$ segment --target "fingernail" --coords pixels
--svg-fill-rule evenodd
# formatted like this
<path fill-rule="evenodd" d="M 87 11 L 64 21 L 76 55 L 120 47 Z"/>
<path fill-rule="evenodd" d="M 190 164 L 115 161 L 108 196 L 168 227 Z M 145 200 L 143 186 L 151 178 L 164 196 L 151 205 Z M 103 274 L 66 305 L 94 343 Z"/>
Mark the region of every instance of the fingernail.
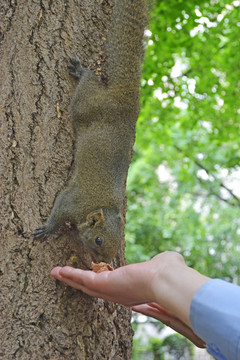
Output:
<path fill-rule="evenodd" d="M 61 276 L 59 272 L 61 269 L 61 267 L 56 267 L 52 269 L 50 273 L 50 275 L 56 278 L 60 278 Z"/>

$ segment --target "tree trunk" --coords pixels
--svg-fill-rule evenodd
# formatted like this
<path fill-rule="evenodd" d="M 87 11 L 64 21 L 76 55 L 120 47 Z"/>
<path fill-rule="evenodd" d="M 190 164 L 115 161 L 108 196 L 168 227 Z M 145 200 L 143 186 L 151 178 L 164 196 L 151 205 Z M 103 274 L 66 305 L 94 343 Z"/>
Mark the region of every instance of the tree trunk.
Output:
<path fill-rule="evenodd" d="M 88 255 L 77 242 L 73 229 L 62 229 L 58 234 L 43 242 L 33 239 L 31 232 L 46 219 L 49 214 L 55 198 L 68 180 L 73 159 L 74 137 L 69 115 L 69 104 L 76 85 L 75 81 L 70 78 L 67 70 L 68 56 L 77 56 L 87 66 L 103 76 L 101 69 L 104 59 L 104 43 L 112 9 L 112 0 L 87 1 L 83 0 L 43 0 L 39 1 L 27 0 L 1 2 L 1 99 L 1 112 L 4 116 L 1 122 L 1 193 L 0 292 L 0 356 L 1 360 L 12 359 L 66 359 L 70 360 L 79 359 L 131 359 L 132 328 L 130 323 L 131 315 L 130 310 L 124 307 L 93 298 L 53 280 L 49 274 L 52 267 L 59 265 L 69 265 L 86 269 Z M 115 267 L 124 264 L 124 240 L 122 247 L 114 263 Z"/>

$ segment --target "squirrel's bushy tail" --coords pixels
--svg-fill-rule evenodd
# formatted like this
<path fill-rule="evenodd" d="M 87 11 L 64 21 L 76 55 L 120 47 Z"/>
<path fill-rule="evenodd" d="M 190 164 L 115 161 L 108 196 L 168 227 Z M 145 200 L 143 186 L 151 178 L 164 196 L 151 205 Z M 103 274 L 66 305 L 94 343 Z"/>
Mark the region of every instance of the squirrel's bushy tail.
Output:
<path fill-rule="evenodd" d="M 115 1 L 110 28 L 108 33 L 107 44 L 107 72 L 109 83 L 115 82 L 124 84 L 139 86 L 141 74 L 141 62 L 143 55 L 143 36 L 147 21 L 147 9 L 146 0 L 115 0 Z"/>

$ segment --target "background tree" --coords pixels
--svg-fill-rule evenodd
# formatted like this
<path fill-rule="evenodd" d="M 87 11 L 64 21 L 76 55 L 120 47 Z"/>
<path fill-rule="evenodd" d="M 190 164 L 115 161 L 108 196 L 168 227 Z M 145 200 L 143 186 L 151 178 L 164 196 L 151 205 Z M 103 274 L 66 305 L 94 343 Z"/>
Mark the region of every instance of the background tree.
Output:
<path fill-rule="evenodd" d="M 239 24 L 239 1 L 213 0 L 200 3 L 193 0 L 184 2 L 173 0 L 157 2 L 154 9 L 147 41 L 147 52 L 144 64 L 142 87 L 142 112 L 138 123 L 134 162 L 128 179 L 127 252 L 130 261 L 144 260 L 163 250 L 170 249 L 180 251 L 185 257 L 189 264 L 211 276 L 216 276 L 235 281 L 239 278 L 240 202 L 239 182 L 240 176 L 240 149 L 239 145 L 240 123 L 239 84 L 240 74 L 239 61 L 240 55 Z"/>
<path fill-rule="evenodd" d="M 1 113 L 3 117 L 1 124 L 1 228 L 0 261 L 1 291 L 0 310 L 1 314 L 0 355 L 2 360 L 11 359 L 130 359 L 132 331 L 130 323 L 130 311 L 126 308 L 89 297 L 56 282 L 48 276 L 53 266 L 66 264 L 86 269 L 89 260 L 88 255 L 77 241 L 74 230 L 62 231 L 48 241 L 42 242 L 33 239 L 31 233 L 49 214 L 56 195 L 63 187 L 69 177 L 73 156 L 74 139 L 69 118 L 69 102 L 77 84 L 68 76 L 67 65 L 69 56 L 78 56 L 84 65 L 89 67 L 101 76 L 101 66 L 104 61 L 104 43 L 112 9 L 112 1 L 75 2 L 71 0 L 42 1 L 37 1 L 1 2 Z M 124 261 L 124 244 L 114 265 L 122 265 Z"/>
<path fill-rule="evenodd" d="M 145 260 L 164 250 L 177 250 L 183 254 L 189 265 L 212 277 L 218 277 L 239 283 L 240 273 L 239 259 L 240 255 L 240 147 L 239 143 L 240 125 L 240 66 L 240 42 L 239 1 L 209 0 L 200 3 L 194 0 L 184 1 L 166 0 L 156 3 L 152 13 L 151 25 L 147 34 L 147 50 L 144 64 L 142 84 L 142 112 L 138 122 L 134 161 L 131 166 L 128 181 L 128 204 L 126 237 L 127 241 L 127 257 L 130 262 Z M 146 351 L 146 347 L 140 349 L 136 338 L 134 353 L 138 359 Z"/>

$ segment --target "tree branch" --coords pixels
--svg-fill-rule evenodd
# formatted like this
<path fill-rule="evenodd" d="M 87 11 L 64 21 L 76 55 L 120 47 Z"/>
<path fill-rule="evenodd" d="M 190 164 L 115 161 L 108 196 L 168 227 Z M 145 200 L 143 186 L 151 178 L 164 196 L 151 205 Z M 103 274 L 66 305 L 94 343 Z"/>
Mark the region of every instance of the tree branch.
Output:
<path fill-rule="evenodd" d="M 220 200 L 225 202 L 232 206 L 239 206 L 240 204 L 240 199 L 234 194 L 232 190 L 227 187 L 223 182 L 220 182 L 219 186 L 227 191 L 232 197 L 232 198 L 236 200 L 237 204 L 233 202 L 228 199 L 225 199 L 218 194 L 213 191 L 211 190 L 213 189 L 208 189 L 211 194 L 215 196 Z M 194 159 L 194 162 L 198 167 L 206 172 L 208 176 L 212 176 L 214 179 L 214 181 L 218 181 L 218 179 L 212 174 L 210 172 L 205 166 L 201 164 L 198 160 Z M 182 148 L 181 150 L 178 146 L 174 145 L 174 146 L 179 152 L 183 153 Z M 198 177 L 199 182 L 203 183 L 203 180 L 199 178 Z"/>
<path fill-rule="evenodd" d="M 220 182 L 220 187 L 221 187 L 227 191 L 238 203 L 240 206 L 240 199 L 234 194 L 232 190 L 227 187 L 226 186 L 223 182 Z M 204 170 L 208 175 L 213 177 L 215 181 L 219 181 L 218 180 L 214 175 L 210 174 L 209 170 L 204 166 L 197 160 L 194 160 L 195 164 L 200 168 Z M 222 198 L 218 195 L 218 197 L 224 201 L 227 201 L 227 199 Z M 217 197 L 217 194 L 215 194 L 216 195 Z M 232 204 L 233 206 L 233 203 Z"/>

